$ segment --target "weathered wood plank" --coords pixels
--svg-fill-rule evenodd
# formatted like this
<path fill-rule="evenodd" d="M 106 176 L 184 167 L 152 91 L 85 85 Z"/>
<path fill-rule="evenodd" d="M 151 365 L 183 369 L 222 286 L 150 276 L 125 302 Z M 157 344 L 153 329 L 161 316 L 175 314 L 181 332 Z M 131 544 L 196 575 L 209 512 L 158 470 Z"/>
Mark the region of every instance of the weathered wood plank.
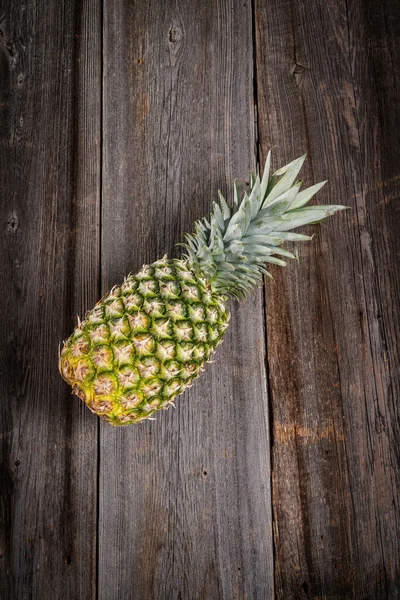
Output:
<path fill-rule="evenodd" d="M 242 307 L 233 306 L 230 329 L 214 365 L 210 366 L 191 390 L 177 401 L 177 409 L 159 415 L 156 421 L 117 430 L 103 423 L 101 427 L 99 597 L 105 599 L 196 598 L 271 598 L 273 594 L 270 498 L 269 441 L 265 377 L 262 299 L 258 292 Z M 192 229 L 194 219 L 208 213 L 219 186 L 225 191 L 235 176 L 246 178 L 250 167 L 254 167 L 254 129 L 252 75 L 251 3 L 219 1 L 214 3 L 134 2 L 106 2 L 104 17 L 104 159 L 103 188 L 103 292 L 118 282 L 130 271 L 171 251 L 182 232 Z"/>
<path fill-rule="evenodd" d="M 400 271 L 397 264 L 400 253 L 400 169 L 398 157 L 400 153 L 400 110 L 400 76 L 398 66 L 400 59 L 400 4 L 392 1 L 377 3 L 368 0 L 364 2 L 357 1 L 348 5 L 348 25 L 352 88 L 354 93 L 354 146 L 359 168 L 354 168 L 357 217 L 359 223 L 365 297 L 365 319 L 370 358 L 374 375 L 374 383 L 366 410 L 373 476 L 372 482 L 365 482 L 372 487 L 371 519 L 372 547 L 376 551 L 369 591 L 370 598 L 400 598 L 400 369 Z M 356 440 L 353 440 L 353 452 L 357 453 Z M 370 562 L 372 551 L 367 547 Z M 361 520 L 357 526 L 363 527 Z M 353 469 L 352 476 L 357 477 Z"/>
<path fill-rule="evenodd" d="M 99 255 L 98 247 L 100 156 L 100 6 L 98 0 L 86 0 L 78 3 L 3 2 L 0 27 L 0 120 L 1 256 L 0 275 L 3 289 L 0 320 L 3 325 L 0 361 L 2 398 L 1 402 L 0 545 L 0 597 L 5 600 L 72 598 L 95 598 L 97 423 L 78 399 L 72 397 L 57 370 L 58 343 L 69 334 L 79 314 L 95 301 L 98 291 Z"/>
<path fill-rule="evenodd" d="M 399 7 L 394 2 L 378 6 L 371 2 L 287 2 L 256 2 L 258 103 L 262 155 L 275 143 L 276 165 L 307 149 L 309 156 L 306 178 L 308 182 L 329 178 L 329 186 L 321 192 L 319 202 L 341 202 L 352 206 L 351 212 L 338 215 L 317 231 L 313 242 L 300 249 L 300 269 L 294 263 L 283 272 L 276 270 L 276 283 L 266 287 L 268 356 L 273 417 L 273 490 L 276 569 L 275 578 L 277 598 L 394 598 L 399 596 L 399 420 L 398 335 L 399 329 L 398 232 L 399 228 L 398 195 L 399 114 L 393 108 L 399 100 L 398 74 L 394 66 L 399 57 Z"/>

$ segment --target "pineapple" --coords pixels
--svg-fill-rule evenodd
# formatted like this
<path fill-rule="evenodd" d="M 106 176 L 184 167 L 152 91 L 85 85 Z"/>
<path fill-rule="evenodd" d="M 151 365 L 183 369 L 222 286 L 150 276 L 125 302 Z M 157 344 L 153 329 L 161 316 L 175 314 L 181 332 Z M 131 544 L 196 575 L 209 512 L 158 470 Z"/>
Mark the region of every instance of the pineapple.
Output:
<path fill-rule="evenodd" d="M 233 207 L 229 206 L 219 191 L 219 204 L 215 203 L 210 218 L 196 222 L 194 234 L 185 234 L 186 253 L 181 260 L 164 258 L 144 267 L 135 275 L 129 275 L 120 286 L 115 287 L 95 305 L 65 343 L 59 357 L 60 372 L 75 394 L 99 417 L 114 425 L 124 425 L 148 419 L 157 410 L 168 407 L 197 377 L 221 340 L 228 325 L 229 315 L 226 305 L 229 296 L 240 300 L 261 281 L 263 275 L 271 276 L 266 269 L 267 263 L 284 266 L 286 258 L 296 258 L 296 252 L 281 247 L 281 243 L 311 240 L 310 236 L 290 231 L 301 226 L 319 222 L 345 207 L 337 205 L 304 207 L 325 182 L 321 182 L 300 192 L 301 181 L 295 181 L 306 156 L 301 157 L 270 175 L 270 152 L 262 176 L 252 177 L 250 191 L 239 204 L 235 182 Z"/>

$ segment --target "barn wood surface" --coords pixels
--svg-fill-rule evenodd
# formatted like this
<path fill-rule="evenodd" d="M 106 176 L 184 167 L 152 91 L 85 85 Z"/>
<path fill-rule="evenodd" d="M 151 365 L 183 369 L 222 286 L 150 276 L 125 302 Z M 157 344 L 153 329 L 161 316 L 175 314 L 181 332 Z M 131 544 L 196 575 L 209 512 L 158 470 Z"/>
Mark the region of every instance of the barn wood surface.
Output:
<path fill-rule="evenodd" d="M 0 12 L 0 183 L 2 227 L 0 276 L 2 281 L 0 365 L 2 392 L 0 430 L 0 599 L 252 599 L 391 599 L 400 597 L 399 432 L 399 167 L 400 9 L 396 1 L 300 2 L 218 0 L 214 3 L 96 0 L 62 3 L 5 1 Z M 316 203 L 343 203 L 351 207 L 315 229 L 313 241 L 299 247 L 300 262 L 273 271 L 274 279 L 240 305 L 230 302 L 231 320 L 225 339 L 205 373 L 169 410 L 140 425 L 116 429 L 98 421 L 69 390 L 57 372 L 58 345 L 97 299 L 130 272 L 165 255 L 179 256 L 175 245 L 196 219 L 208 214 L 219 187 L 230 198 L 234 177 L 242 191 L 271 146 L 276 169 L 307 150 L 304 185 L 329 178 Z"/>
<path fill-rule="evenodd" d="M 266 396 L 262 295 L 259 290 L 245 306 L 232 305 L 232 324 L 214 362 L 184 397 L 177 398 L 177 408 L 157 415 L 155 421 L 136 428 L 113 429 L 102 425 L 100 430 L 99 589 L 104 598 L 114 597 L 116 586 L 123 598 L 226 598 L 243 597 L 264 598 L 273 586 L 268 423 Z M 200 8 L 190 2 L 178 8 L 172 3 L 112 3 L 107 4 L 104 16 L 104 92 L 102 240 L 102 284 L 104 293 L 128 272 L 173 252 L 182 232 L 191 230 L 193 221 L 209 211 L 210 201 L 219 187 L 226 190 L 235 175 L 244 179 L 255 165 L 255 134 L 253 106 L 251 5 L 221 2 Z"/>
<path fill-rule="evenodd" d="M 320 194 L 321 203 L 341 202 L 352 208 L 317 229 L 313 242 L 300 249 L 300 267 L 276 271 L 276 283 L 266 287 L 267 342 L 272 415 L 272 499 L 274 518 L 275 582 L 277 598 L 398 598 L 400 593 L 399 550 L 399 365 L 398 346 L 399 271 L 394 262 L 399 250 L 398 160 L 399 140 L 393 133 L 399 125 L 399 113 L 392 108 L 399 99 L 398 76 L 389 68 L 400 54 L 398 6 L 388 3 L 377 8 L 373 2 L 321 2 L 314 11 L 306 3 L 256 3 L 257 40 L 257 84 L 261 156 L 274 140 L 281 163 L 304 148 L 309 154 L 307 179 L 318 181 L 327 178 L 329 183 Z"/>
<path fill-rule="evenodd" d="M 1 306 L 3 329 L 0 360 L 2 399 L 1 404 L 0 513 L 0 598 L 16 600 L 30 598 L 93 598 L 96 592 L 97 424 L 84 406 L 76 403 L 58 374 L 58 346 L 76 324 L 76 316 L 97 300 L 99 289 L 99 242 L 100 94 L 101 72 L 100 66 L 99 5 L 90 1 L 48 5 L 43 2 L 25 4 L 5 1 L 0 12 L 0 134 L 1 245 L 1 282 L 5 293 Z"/>

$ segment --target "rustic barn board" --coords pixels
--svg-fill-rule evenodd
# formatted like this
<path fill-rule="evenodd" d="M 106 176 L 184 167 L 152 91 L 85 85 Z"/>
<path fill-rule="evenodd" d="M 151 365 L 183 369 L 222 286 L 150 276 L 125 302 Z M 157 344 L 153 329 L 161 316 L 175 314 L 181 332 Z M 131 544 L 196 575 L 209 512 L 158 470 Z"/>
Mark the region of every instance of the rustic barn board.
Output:
<path fill-rule="evenodd" d="M 0 361 L 1 378 L 0 463 L 0 597 L 5 600 L 72 598 L 95 598 L 97 443 L 97 423 L 78 399 L 72 397 L 57 370 L 58 343 L 67 336 L 76 322 L 76 316 L 95 301 L 98 291 L 99 258 L 100 70 L 100 3 L 96 0 L 62 3 L 29 2 L 22 3 L 5 0 L 0 15 L 0 122 L 1 255 L 0 274 L 2 285 L 1 320 L 3 327 Z"/>
<path fill-rule="evenodd" d="M 99 526 L 99 599 L 249 598 L 264 599 L 273 597 L 273 570 L 270 490 L 268 411 L 265 370 L 262 298 L 258 292 L 242 307 L 232 306 L 231 327 L 214 363 L 177 403 L 177 409 L 158 415 L 156 421 L 117 430 L 102 423 L 101 436 Z M 252 33 L 251 3 L 239 1 L 204 3 L 151 2 L 107 1 L 104 14 L 104 132 L 102 247 L 102 284 L 104 292 L 124 277 L 126 273 L 171 252 L 181 233 L 192 229 L 194 219 L 208 213 L 218 188 L 231 188 L 235 175 L 244 183 L 250 167 L 255 168 Z"/>
<path fill-rule="evenodd" d="M 400 75 L 398 67 L 400 59 L 400 7 L 398 3 L 386 2 L 378 5 L 370 1 L 350 3 L 348 9 L 348 24 L 356 121 L 359 144 L 355 144 L 358 152 L 358 169 L 354 169 L 357 198 L 357 213 L 360 225 L 360 244 L 362 251 L 366 304 L 365 319 L 368 326 L 371 360 L 376 382 L 369 396 L 368 417 L 372 434 L 370 440 L 373 471 L 373 503 L 371 507 L 372 539 L 379 552 L 370 587 L 370 597 L 400 598 L 400 369 L 400 270 L 397 264 L 400 253 L 400 195 L 399 191 L 400 165 L 398 158 L 400 154 Z"/>
<path fill-rule="evenodd" d="M 261 156 L 275 143 L 275 165 L 305 151 L 310 155 L 304 178 L 309 183 L 327 178 L 330 184 L 320 193 L 319 202 L 347 203 L 353 210 L 336 216 L 316 231 L 315 240 L 300 249 L 300 264 L 275 273 L 276 284 L 266 286 L 267 341 L 273 423 L 272 450 L 276 597 L 286 600 L 293 598 L 396 598 L 400 596 L 399 442 L 399 373 L 398 369 L 399 299 L 399 218 L 398 197 L 399 115 L 394 108 L 399 102 L 399 7 L 393 2 L 280 2 L 273 0 L 267 3 L 256 1 L 257 51 L 257 90 Z"/>
<path fill-rule="evenodd" d="M 391 599 L 400 597 L 399 307 L 399 198 L 400 6 L 393 0 L 286 1 L 147 2 L 120 0 L 53 3 L 4 1 L 0 13 L 0 209 L 2 221 L 0 279 L 2 283 L 0 370 L 2 393 L 0 420 L 0 598 L 5 600 L 74 598 L 129 599 Z M 273 162 L 277 167 L 306 150 L 310 156 L 303 175 L 307 183 L 329 178 L 317 202 L 344 202 L 352 208 L 316 229 L 314 241 L 299 248 L 301 264 L 274 271 L 275 280 L 240 306 L 232 304 L 231 325 L 215 361 L 172 410 L 157 416 L 157 421 L 118 430 L 101 423 L 70 392 L 57 373 L 57 346 L 88 308 L 127 273 L 167 253 L 178 256 L 174 245 L 195 220 L 209 212 L 218 187 L 229 194 L 235 176 L 243 189 L 249 172 L 275 143 Z"/>

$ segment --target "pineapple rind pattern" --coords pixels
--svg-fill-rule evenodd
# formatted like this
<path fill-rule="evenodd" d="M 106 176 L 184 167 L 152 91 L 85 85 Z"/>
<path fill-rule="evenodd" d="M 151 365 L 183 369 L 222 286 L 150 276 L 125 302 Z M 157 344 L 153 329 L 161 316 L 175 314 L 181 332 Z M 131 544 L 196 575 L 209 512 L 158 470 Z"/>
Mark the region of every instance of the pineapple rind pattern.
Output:
<path fill-rule="evenodd" d="M 157 410 L 168 407 L 174 398 L 190 386 L 221 340 L 228 325 L 229 315 L 225 307 L 226 296 L 214 290 L 200 274 L 188 266 L 187 261 L 165 258 L 150 265 L 144 266 L 138 274 L 127 276 L 122 285 L 114 288 L 94 306 L 65 343 L 60 355 L 60 370 L 63 377 L 72 387 L 73 393 L 86 403 L 89 409 L 103 419 L 114 425 L 126 425 L 147 419 Z"/>

